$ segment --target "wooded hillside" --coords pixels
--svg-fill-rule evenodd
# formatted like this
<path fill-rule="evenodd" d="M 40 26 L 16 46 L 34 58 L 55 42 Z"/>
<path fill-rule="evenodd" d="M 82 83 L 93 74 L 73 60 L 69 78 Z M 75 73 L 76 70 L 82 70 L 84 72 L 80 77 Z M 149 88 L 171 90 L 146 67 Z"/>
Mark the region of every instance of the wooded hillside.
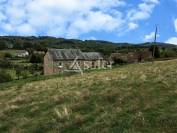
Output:
<path fill-rule="evenodd" d="M 85 41 L 73 39 L 69 39 L 50 37 L 28 37 L 8 36 L 3 36 L 5 37 L 0 37 L 0 49 L 5 49 L 9 48 L 16 49 L 28 49 L 32 48 L 36 50 L 41 50 L 45 51 L 48 48 L 74 48 L 89 52 L 90 51 L 94 51 L 101 52 L 107 55 L 119 51 L 131 51 L 140 49 L 144 48 L 148 48 L 153 44 L 149 43 L 136 44 L 126 43 L 114 43 L 106 41 L 94 40 L 85 40 Z M 171 44 L 159 43 L 157 43 L 159 47 L 168 48 L 176 48 L 176 46 Z"/>

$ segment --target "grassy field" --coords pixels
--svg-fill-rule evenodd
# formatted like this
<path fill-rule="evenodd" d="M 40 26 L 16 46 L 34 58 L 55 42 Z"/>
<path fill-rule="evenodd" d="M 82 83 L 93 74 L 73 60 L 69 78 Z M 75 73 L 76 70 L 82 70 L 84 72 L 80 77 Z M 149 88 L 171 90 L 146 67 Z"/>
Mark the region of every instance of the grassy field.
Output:
<path fill-rule="evenodd" d="M 16 55 L 16 56 L 20 53 L 24 51 L 25 50 L 12 50 L 8 49 L 6 50 L 0 50 L 0 53 L 11 53 L 12 55 Z"/>
<path fill-rule="evenodd" d="M 152 63 L 136 64 L 127 65 L 123 67 L 102 71 L 96 71 L 84 74 L 83 76 L 77 75 L 66 77 L 60 77 L 46 80 L 20 84 L 20 82 L 14 83 L 13 86 L 5 87 L 1 87 L 0 94 L 0 132 L 11 132 L 15 133 L 28 132 L 44 133 L 42 132 L 57 133 L 69 133 L 73 132 L 78 133 L 136 133 L 140 132 L 159 133 L 175 133 L 177 130 L 177 60 L 172 60 L 170 61 L 161 61 Z"/>

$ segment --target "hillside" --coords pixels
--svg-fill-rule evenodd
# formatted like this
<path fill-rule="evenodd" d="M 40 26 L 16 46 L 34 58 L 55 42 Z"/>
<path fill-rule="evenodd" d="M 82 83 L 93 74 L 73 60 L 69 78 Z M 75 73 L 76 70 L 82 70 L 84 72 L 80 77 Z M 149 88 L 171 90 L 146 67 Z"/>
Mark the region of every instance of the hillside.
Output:
<path fill-rule="evenodd" d="M 132 51 L 144 48 L 150 48 L 152 44 L 152 43 L 147 42 L 147 43 L 136 44 L 130 43 L 115 43 L 107 41 L 97 40 L 84 40 L 72 39 L 58 38 L 45 36 L 39 37 L 30 36 L 32 37 L 13 36 L 0 36 L 0 49 L 10 48 L 17 49 L 30 49 L 41 50 L 45 51 L 48 48 L 63 48 L 67 49 L 69 48 L 80 49 L 83 51 L 87 51 L 87 52 L 91 51 L 95 51 L 104 53 L 105 55 L 109 55 L 114 52 L 119 51 Z M 161 47 L 169 49 L 173 48 L 177 48 L 176 45 L 164 43 L 160 43 L 160 42 L 156 44 L 160 46 L 158 47 Z"/>
<path fill-rule="evenodd" d="M 172 61 L 154 62 L 127 65 L 110 70 L 104 70 L 91 72 L 83 75 L 84 76 L 76 75 L 68 77 L 50 79 L 43 81 L 39 81 L 23 84 L 19 84 L 17 83 L 11 87 L 0 89 L 0 132 L 38 132 L 36 133 L 45 132 L 70 132 L 81 133 L 85 132 L 89 133 L 94 132 L 108 133 L 113 132 L 117 133 L 118 132 L 134 133 L 141 132 L 158 133 L 165 132 L 171 133 L 176 132 L 177 126 L 177 88 L 176 84 L 177 80 L 177 60 L 170 60 Z"/>

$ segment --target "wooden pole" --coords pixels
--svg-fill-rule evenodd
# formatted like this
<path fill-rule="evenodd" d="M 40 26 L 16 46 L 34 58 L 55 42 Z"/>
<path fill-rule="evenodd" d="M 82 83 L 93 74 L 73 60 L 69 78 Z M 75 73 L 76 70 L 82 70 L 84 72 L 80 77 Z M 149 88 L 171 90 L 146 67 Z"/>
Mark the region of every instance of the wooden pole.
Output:
<path fill-rule="evenodd" d="M 154 42 L 153 53 L 153 58 L 155 56 L 155 52 L 156 44 L 157 36 L 158 28 L 156 24 L 155 34 L 154 38 Z"/>

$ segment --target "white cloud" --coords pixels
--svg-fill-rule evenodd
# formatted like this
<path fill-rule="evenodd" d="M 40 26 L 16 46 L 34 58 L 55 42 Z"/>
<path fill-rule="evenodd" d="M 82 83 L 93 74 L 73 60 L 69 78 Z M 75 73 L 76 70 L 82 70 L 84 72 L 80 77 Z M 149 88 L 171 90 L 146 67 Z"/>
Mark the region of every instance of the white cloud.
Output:
<path fill-rule="evenodd" d="M 128 24 L 129 30 L 133 30 L 139 27 L 138 26 L 136 23 L 131 22 Z"/>
<path fill-rule="evenodd" d="M 173 38 L 170 38 L 165 42 L 168 43 L 177 45 L 177 37 L 171 37 Z"/>
<path fill-rule="evenodd" d="M 21 26 L 17 27 L 17 32 L 21 35 L 35 35 L 36 34 L 35 31 L 31 26 L 32 25 L 26 24 L 22 24 L 24 25 L 19 25 Z"/>
<path fill-rule="evenodd" d="M 129 11 L 127 16 L 129 20 L 133 21 L 142 20 L 148 19 L 151 15 L 153 10 L 155 7 L 159 2 L 158 0 L 144 0 L 144 2 L 139 4 L 138 7 L 138 9 L 134 9 Z"/>
<path fill-rule="evenodd" d="M 165 42 L 168 43 L 177 45 L 177 37 L 172 37 L 170 38 Z M 174 20 L 174 26 L 177 33 L 177 19 Z"/>
<path fill-rule="evenodd" d="M 177 32 L 177 19 L 175 19 L 174 24 L 176 32 Z"/>
<path fill-rule="evenodd" d="M 94 30 L 97 31 L 109 31 L 116 30 L 120 25 L 121 21 L 120 15 L 115 14 L 122 14 L 117 11 L 111 12 L 114 8 L 121 6 L 125 6 L 125 2 L 121 0 L 112 0 L 111 1 L 100 0 L 52 0 L 48 1 L 44 0 L 27 0 L 23 1 L 19 0 L 7 0 L 6 4 L 3 4 L 3 8 L 4 12 L 0 11 L 0 21 L 4 20 L 6 15 L 8 17 L 5 24 L 9 26 L 5 28 L 0 26 L 0 29 L 4 29 L 5 33 L 10 31 L 14 33 L 21 34 L 26 34 L 28 33 L 33 34 L 37 32 L 37 34 L 42 34 L 59 36 L 62 35 L 74 37 Z M 8 27 L 14 27 L 13 31 Z"/>
<path fill-rule="evenodd" d="M 143 20 L 149 18 L 156 4 L 158 4 L 158 0 L 143 0 L 143 2 L 138 5 L 137 10 L 136 8 L 130 9 L 127 15 L 127 10 L 123 11 L 118 9 L 125 6 L 129 3 L 124 2 L 126 1 L 124 0 L 67 0 L 1 0 L 0 13 L 0 30 L 4 32 L 4 34 L 27 35 L 49 35 L 54 36 L 75 37 L 79 37 L 84 34 L 95 31 L 98 32 L 117 32 L 115 33 L 127 31 L 127 29 L 132 30 L 138 28 L 138 22 L 136 21 Z"/>
<path fill-rule="evenodd" d="M 80 18 L 76 20 L 75 21 L 75 22 L 70 25 L 68 32 L 68 35 L 69 37 L 76 36 L 76 37 L 81 33 L 79 32 L 84 33 L 88 33 L 90 31 L 105 31 L 109 32 L 112 31 L 117 28 L 122 24 L 122 20 L 118 18 L 114 18 L 111 16 L 107 14 L 105 14 L 101 12 L 90 12 L 86 18 L 85 19 L 81 18 Z"/>
<path fill-rule="evenodd" d="M 146 35 L 145 34 L 144 41 L 154 41 L 155 36 L 155 32 L 151 32 L 150 34 Z M 157 38 L 160 37 L 159 33 L 158 35 L 157 33 Z"/>

